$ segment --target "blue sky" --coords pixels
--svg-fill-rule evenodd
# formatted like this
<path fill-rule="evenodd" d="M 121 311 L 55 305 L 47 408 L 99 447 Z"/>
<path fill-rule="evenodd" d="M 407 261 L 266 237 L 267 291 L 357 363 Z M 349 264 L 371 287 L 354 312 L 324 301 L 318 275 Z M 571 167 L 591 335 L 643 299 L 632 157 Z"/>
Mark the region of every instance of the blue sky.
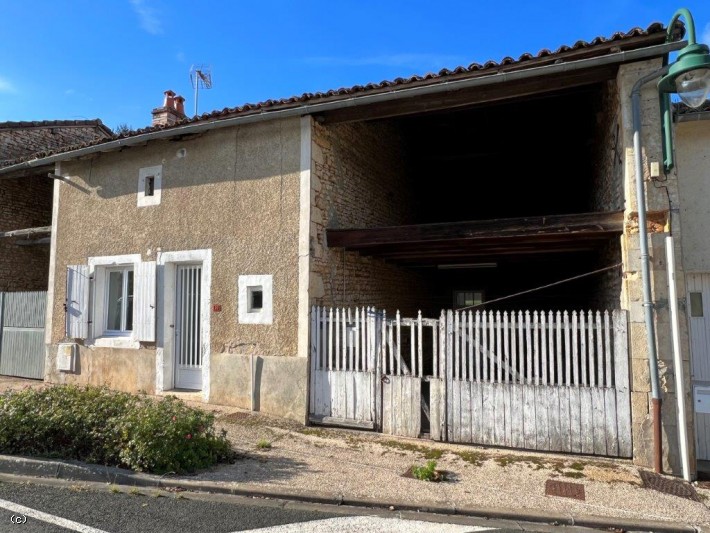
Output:
<path fill-rule="evenodd" d="M 210 64 L 213 72 L 213 89 L 200 93 L 200 113 L 241 104 L 417 74 L 531 52 L 627 30 L 657 21 L 667 24 L 677 7 L 688 7 L 694 16 L 699 38 L 710 43 L 710 3 L 706 0 L 678 4 L 666 1 L 593 0 L 495 2 L 434 0 L 388 1 L 362 0 L 323 1 L 95 0 L 0 0 L 0 120 L 99 119 L 112 128 L 124 122 L 136 129 L 150 124 L 150 110 L 162 103 L 162 92 L 169 88 L 186 97 L 186 108 L 191 115 L 194 101 L 188 73 L 192 64 Z"/>

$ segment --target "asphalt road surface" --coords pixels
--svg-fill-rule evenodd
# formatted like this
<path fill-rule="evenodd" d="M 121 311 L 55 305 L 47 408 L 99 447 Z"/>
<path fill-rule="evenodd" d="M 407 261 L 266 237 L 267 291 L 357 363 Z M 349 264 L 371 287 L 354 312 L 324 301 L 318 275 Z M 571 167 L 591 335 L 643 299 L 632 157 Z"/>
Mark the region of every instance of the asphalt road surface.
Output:
<path fill-rule="evenodd" d="M 450 533 L 526 531 L 555 532 L 557 528 L 546 526 L 530 526 L 523 529 L 518 524 L 511 528 L 482 519 L 424 516 L 419 520 L 400 519 L 397 512 L 386 513 L 357 509 L 336 508 L 309 504 L 287 504 L 274 500 L 263 500 L 229 496 L 166 492 L 150 488 L 135 488 L 80 484 L 57 486 L 21 483 L 0 482 L 0 532 L 35 533 L 65 533 L 73 531 L 84 533 L 170 533 L 258 531 L 264 533 L 312 532 L 317 533 L 403 532 L 414 533 Z M 592 530 L 559 527 L 559 531 L 579 533 Z"/>

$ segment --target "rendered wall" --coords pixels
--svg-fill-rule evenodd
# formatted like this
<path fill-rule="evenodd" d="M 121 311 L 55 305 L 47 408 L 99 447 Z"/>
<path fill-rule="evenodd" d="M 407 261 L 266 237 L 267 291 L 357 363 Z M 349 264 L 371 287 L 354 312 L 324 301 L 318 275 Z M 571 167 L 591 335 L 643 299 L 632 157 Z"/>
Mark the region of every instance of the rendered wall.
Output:
<path fill-rule="evenodd" d="M 680 201 L 680 214 L 683 224 L 683 265 L 687 272 L 710 272 L 710 247 L 708 243 L 708 228 L 710 228 L 710 121 L 704 120 L 678 122 L 675 126 L 675 141 Z"/>
<path fill-rule="evenodd" d="M 52 329 L 52 344 L 64 338 L 66 265 L 86 264 L 89 257 L 139 253 L 144 261 L 155 260 L 158 253 L 198 249 L 212 249 L 211 303 L 223 306 L 220 312 L 210 311 L 211 357 L 210 401 L 230 402 L 245 392 L 226 388 L 245 368 L 218 354 L 250 354 L 270 358 L 296 356 L 297 350 L 299 192 L 300 180 L 300 121 L 292 119 L 217 130 L 187 139 L 151 142 L 147 146 L 131 148 L 119 153 L 106 153 L 88 160 L 62 163 L 62 175 L 71 177 L 72 185 L 60 184 Z M 273 325 L 239 324 L 237 317 L 237 277 L 248 274 L 273 274 Z M 85 359 L 92 364 L 81 364 L 79 377 L 61 377 L 50 360 L 48 380 L 77 379 L 92 382 L 111 375 L 111 383 L 117 383 L 125 361 L 110 356 L 113 349 L 94 347 Z M 162 199 L 158 206 L 137 207 L 137 187 L 140 168 L 162 164 Z M 131 351 L 141 362 L 135 366 L 155 369 L 155 344 L 145 344 L 144 349 Z M 284 368 L 283 376 L 276 370 L 268 377 L 281 384 L 292 380 L 305 390 L 305 377 Z M 132 372 L 135 391 L 144 381 Z M 121 382 L 120 387 L 130 389 L 132 384 Z"/>

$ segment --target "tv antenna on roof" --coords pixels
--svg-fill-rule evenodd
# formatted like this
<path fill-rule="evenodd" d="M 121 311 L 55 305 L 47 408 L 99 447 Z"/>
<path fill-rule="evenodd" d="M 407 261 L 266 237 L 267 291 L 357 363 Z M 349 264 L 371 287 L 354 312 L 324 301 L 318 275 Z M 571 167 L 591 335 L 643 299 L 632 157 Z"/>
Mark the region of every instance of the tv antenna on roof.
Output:
<path fill-rule="evenodd" d="M 211 66 L 205 65 L 192 65 L 190 71 L 190 78 L 192 86 L 194 90 L 194 115 L 197 116 L 198 110 L 198 102 L 199 90 L 200 88 L 207 89 L 212 89 L 212 81 Z"/>

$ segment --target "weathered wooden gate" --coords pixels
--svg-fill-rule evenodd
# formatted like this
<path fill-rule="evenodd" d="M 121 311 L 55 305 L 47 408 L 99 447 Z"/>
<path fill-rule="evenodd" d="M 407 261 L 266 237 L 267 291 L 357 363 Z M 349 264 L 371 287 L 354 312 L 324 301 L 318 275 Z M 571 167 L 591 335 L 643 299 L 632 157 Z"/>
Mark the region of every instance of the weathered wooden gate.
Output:
<path fill-rule="evenodd" d="M 627 457 L 632 455 L 628 358 L 627 320 L 625 311 L 616 310 L 611 313 L 589 312 L 453 312 L 441 313 L 440 326 L 446 371 L 446 439 L 451 442 L 463 442 L 547 451 L 556 451 Z"/>
<path fill-rule="evenodd" d="M 559 451 L 631 457 L 630 406 L 626 312 L 499 312 L 495 311 L 443 312 L 439 319 L 389 317 L 373 308 L 345 309 L 313 308 L 311 335 L 311 370 L 310 419 L 318 423 L 374 428 L 388 434 L 417 437 L 423 434 L 423 415 L 427 420 L 430 439 L 550 451 Z"/>
<path fill-rule="evenodd" d="M 378 414 L 380 392 L 379 383 L 379 366 L 380 358 L 375 356 L 380 352 L 379 333 L 381 326 L 379 316 L 374 308 L 338 309 L 314 307 L 312 311 L 311 326 L 310 404 L 309 417 L 312 422 L 374 429 Z"/>
<path fill-rule="evenodd" d="M 45 354 L 44 335 L 45 313 L 47 295 L 46 291 L 14 292 L 0 293 L 0 375 L 4 375 L 28 378 L 43 379 Z"/>

